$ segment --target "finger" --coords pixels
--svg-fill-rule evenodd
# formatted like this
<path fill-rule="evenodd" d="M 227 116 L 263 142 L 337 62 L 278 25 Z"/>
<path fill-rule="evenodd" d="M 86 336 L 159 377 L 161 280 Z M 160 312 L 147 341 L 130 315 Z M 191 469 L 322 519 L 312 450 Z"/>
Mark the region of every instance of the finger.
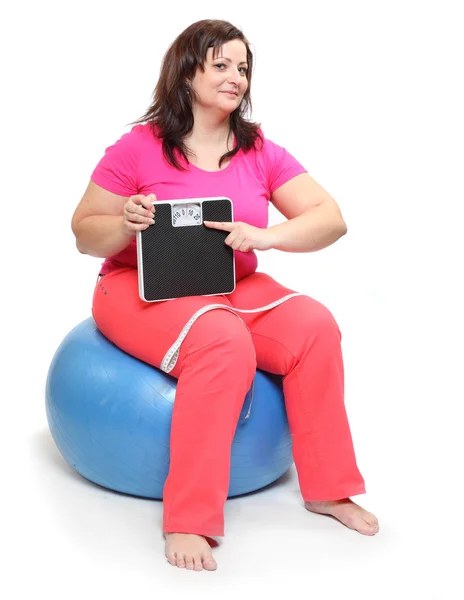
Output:
<path fill-rule="evenodd" d="M 221 230 L 230 231 L 234 230 L 235 224 L 236 223 L 230 222 L 217 222 L 203 221 L 204 224 L 209 227 Z"/>
<path fill-rule="evenodd" d="M 239 229 L 235 229 L 237 230 L 231 232 L 227 237 L 225 241 L 226 243 L 235 249 L 237 249 L 240 245 L 244 239 L 243 235 L 241 234 Z"/>
<path fill-rule="evenodd" d="M 150 224 L 154 221 L 153 217 L 154 215 L 150 212 L 143 209 L 138 208 L 136 212 L 132 212 L 128 210 L 125 213 L 125 218 L 128 222 L 141 223 L 146 223 Z"/>
<path fill-rule="evenodd" d="M 146 198 L 146 196 L 137 194 L 139 195 L 136 195 L 132 196 L 129 198 L 129 202 L 132 202 L 133 204 L 142 206 L 143 204 L 143 202 Z"/>
<path fill-rule="evenodd" d="M 126 221 L 125 224 L 125 229 L 131 233 L 135 233 L 139 231 L 143 231 L 147 229 L 150 225 L 149 223 L 134 223 Z"/>
<path fill-rule="evenodd" d="M 245 241 L 246 240 L 240 239 L 239 240 L 235 240 L 232 245 L 233 250 L 237 250 L 244 251 L 242 250 L 241 250 L 241 246 L 244 245 Z"/>
<path fill-rule="evenodd" d="M 153 210 L 149 210 L 143 207 L 142 205 L 136 204 L 132 202 L 128 202 L 125 207 L 126 211 L 129 216 L 136 214 L 140 215 L 146 218 L 153 218 L 154 212 Z"/>
<path fill-rule="evenodd" d="M 130 212 L 140 212 L 140 214 L 144 214 L 147 216 L 152 216 L 155 211 L 153 204 L 153 202 L 157 200 L 155 194 L 151 194 L 147 196 L 141 195 L 136 195 L 131 197 L 127 205 L 131 206 Z M 135 208 L 136 207 L 140 207 L 140 210 Z M 132 209 L 131 203 L 134 207 Z"/>
<path fill-rule="evenodd" d="M 243 252 L 249 252 L 251 249 L 253 245 L 246 237 L 242 236 L 237 236 L 237 238 L 235 238 L 232 246 L 234 250 L 237 250 Z"/>
<path fill-rule="evenodd" d="M 155 211 L 155 207 L 153 206 L 153 202 L 156 202 L 157 199 L 155 194 L 152 193 L 145 197 L 144 198 L 142 203 L 145 208 L 152 213 L 156 212 Z"/>
<path fill-rule="evenodd" d="M 252 248 L 252 244 L 249 242 L 245 240 L 240 244 L 238 250 L 245 253 L 250 251 Z"/>

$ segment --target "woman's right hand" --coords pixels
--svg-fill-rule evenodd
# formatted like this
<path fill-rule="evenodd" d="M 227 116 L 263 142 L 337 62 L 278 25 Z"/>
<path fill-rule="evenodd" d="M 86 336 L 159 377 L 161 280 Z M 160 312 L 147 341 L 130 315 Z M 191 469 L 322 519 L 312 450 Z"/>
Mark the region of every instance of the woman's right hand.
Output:
<path fill-rule="evenodd" d="M 148 196 L 140 195 L 131 196 L 125 204 L 123 211 L 123 221 L 124 231 L 129 234 L 134 234 L 138 231 L 142 231 L 146 229 L 155 222 L 154 217 L 156 210 L 152 203 L 157 200 L 155 194 L 149 194 Z"/>

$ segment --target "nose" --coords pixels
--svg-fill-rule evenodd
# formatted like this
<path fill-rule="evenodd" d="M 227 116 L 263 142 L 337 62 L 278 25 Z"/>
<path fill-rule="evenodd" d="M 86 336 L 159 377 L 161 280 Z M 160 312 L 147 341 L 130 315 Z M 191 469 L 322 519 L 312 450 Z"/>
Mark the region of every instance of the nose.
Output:
<path fill-rule="evenodd" d="M 237 86 L 238 86 L 240 79 L 241 75 L 238 70 L 234 69 L 231 69 L 229 73 L 229 83 L 231 83 Z"/>

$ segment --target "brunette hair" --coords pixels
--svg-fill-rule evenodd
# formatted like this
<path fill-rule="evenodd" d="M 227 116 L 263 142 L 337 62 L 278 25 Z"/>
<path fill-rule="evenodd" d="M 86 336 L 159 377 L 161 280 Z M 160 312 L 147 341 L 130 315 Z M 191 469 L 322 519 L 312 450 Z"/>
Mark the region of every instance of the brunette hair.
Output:
<path fill-rule="evenodd" d="M 177 37 L 165 54 L 161 66 L 160 75 L 153 94 L 153 101 L 144 115 L 130 124 L 150 123 L 154 135 L 163 140 L 163 153 L 168 163 L 180 170 L 184 170 L 176 155 L 176 150 L 188 161 L 188 152 L 183 140 L 193 127 L 192 97 L 194 93 L 189 84 L 199 67 L 204 72 L 208 47 L 212 47 L 214 56 L 226 42 L 238 39 L 245 43 L 248 63 L 247 78 L 248 86 L 241 103 L 230 115 L 230 127 L 236 138 L 236 146 L 219 159 L 219 168 L 224 160 L 235 155 L 241 149 L 247 151 L 254 147 L 258 138 L 262 141 L 259 124 L 246 120 L 245 115 L 249 111 L 251 115 L 251 85 L 253 58 L 248 41 L 240 30 L 228 22 L 221 20 L 202 20 L 192 24 Z"/>

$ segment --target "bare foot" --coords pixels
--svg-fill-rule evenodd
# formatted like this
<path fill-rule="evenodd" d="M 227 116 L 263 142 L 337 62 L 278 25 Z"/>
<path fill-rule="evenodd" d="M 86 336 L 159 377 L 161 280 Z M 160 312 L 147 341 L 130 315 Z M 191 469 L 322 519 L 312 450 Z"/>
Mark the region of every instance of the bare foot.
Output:
<path fill-rule="evenodd" d="M 327 514 L 333 516 L 349 528 L 353 529 L 365 535 L 375 535 L 379 530 L 379 526 L 377 518 L 371 513 L 367 511 L 355 503 L 351 499 L 347 498 L 342 500 L 319 502 L 305 502 L 305 508 L 310 511 L 321 514 Z"/>
<path fill-rule="evenodd" d="M 178 533 L 166 533 L 165 555 L 168 561 L 171 565 L 196 571 L 207 570 L 213 571 L 217 569 L 217 564 L 212 555 L 211 547 L 205 537 L 199 535 Z"/>

